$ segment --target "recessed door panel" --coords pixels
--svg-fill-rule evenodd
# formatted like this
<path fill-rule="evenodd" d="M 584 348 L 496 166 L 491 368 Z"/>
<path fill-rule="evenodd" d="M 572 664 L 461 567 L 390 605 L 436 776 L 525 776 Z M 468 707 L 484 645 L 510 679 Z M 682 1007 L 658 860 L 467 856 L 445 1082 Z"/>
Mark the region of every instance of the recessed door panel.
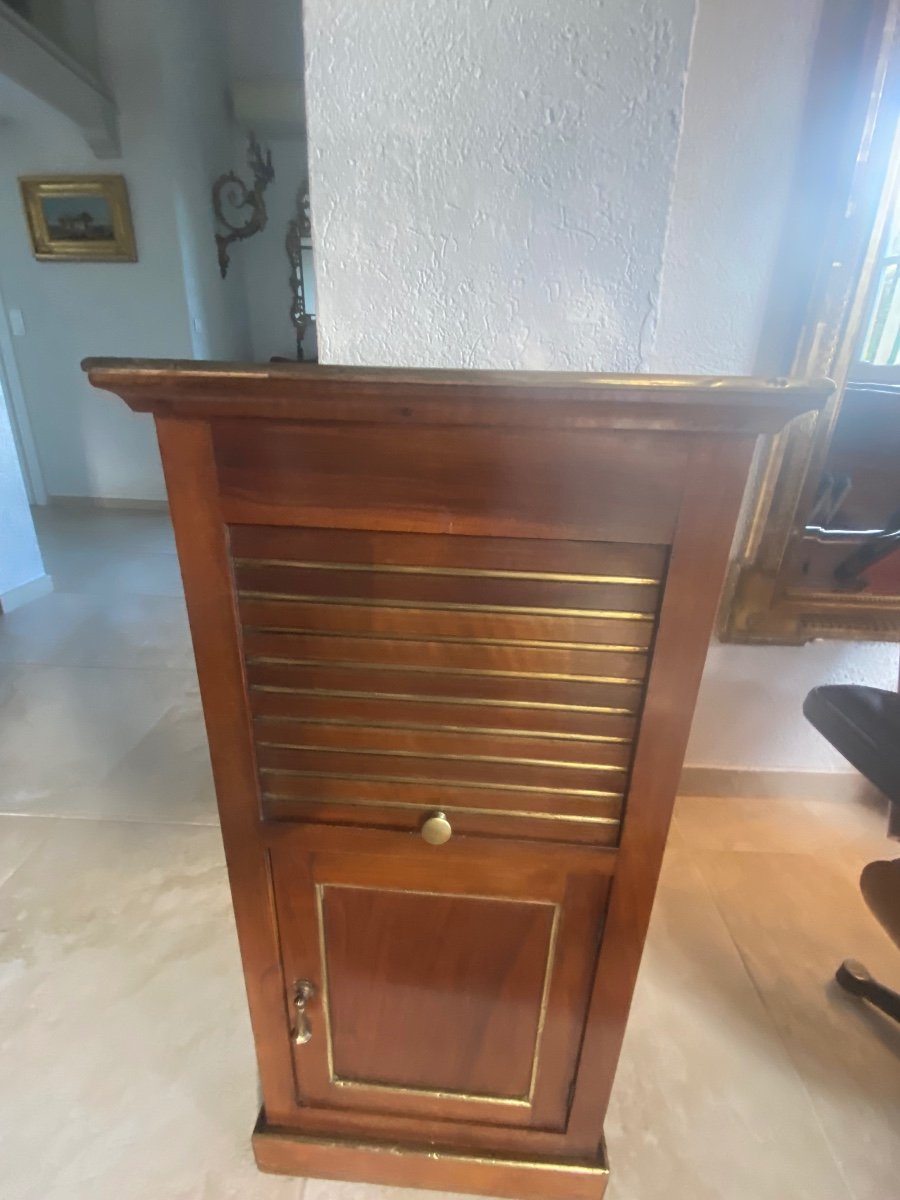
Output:
<path fill-rule="evenodd" d="M 557 908 L 553 904 L 327 886 L 319 891 L 326 962 L 330 1033 L 335 1077 L 348 1081 L 497 1098 L 527 1100 L 530 1096 L 541 1031 L 546 988 L 552 969 Z"/>
<path fill-rule="evenodd" d="M 579 1038 L 605 910 L 610 864 L 603 852 L 517 848 L 513 870 L 505 847 L 485 848 L 471 837 L 432 847 L 409 835 L 377 834 L 382 853 L 322 850 L 322 832 L 307 850 L 303 828 L 286 831 L 271 852 L 275 901 L 285 969 L 286 1002 L 294 1020 L 291 1044 L 299 1104 L 564 1129 L 570 1088 L 576 1068 Z"/>

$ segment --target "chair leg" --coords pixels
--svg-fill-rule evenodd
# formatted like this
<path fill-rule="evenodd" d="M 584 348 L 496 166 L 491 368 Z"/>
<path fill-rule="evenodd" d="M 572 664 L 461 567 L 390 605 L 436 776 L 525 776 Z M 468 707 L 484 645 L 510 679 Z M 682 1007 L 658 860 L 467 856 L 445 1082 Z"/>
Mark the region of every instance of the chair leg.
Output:
<path fill-rule="evenodd" d="M 896 1021 L 900 1022 L 900 993 L 883 985 L 873 978 L 863 964 L 852 958 L 843 962 L 835 974 L 835 979 L 842 989 L 851 994 L 866 1001 Z"/>

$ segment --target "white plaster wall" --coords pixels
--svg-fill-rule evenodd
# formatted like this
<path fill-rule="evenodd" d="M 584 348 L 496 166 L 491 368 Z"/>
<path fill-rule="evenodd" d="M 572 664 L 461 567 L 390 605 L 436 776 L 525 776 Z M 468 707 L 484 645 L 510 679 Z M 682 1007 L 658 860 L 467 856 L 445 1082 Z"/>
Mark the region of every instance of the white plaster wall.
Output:
<path fill-rule="evenodd" d="M 303 43 L 301 12 L 304 0 L 219 0 L 220 16 L 228 42 L 230 72 L 234 78 L 251 80 L 264 79 L 302 79 Z M 385 6 L 383 0 L 376 7 Z"/>
<path fill-rule="evenodd" d="M 562 0 L 542 6 L 526 0 L 489 4 L 476 0 L 305 0 L 306 94 L 322 362 L 398 365 L 632 371 L 645 367 L 655 321 L 660 270 L 694 8 L 693 0 Z"/>
<path fill-rule="evenodd" d="M 247 359 L 252 357 L 243 248 L 234 251 L 225 281 L 221 279 L 215 247 L 216 225 L 211 202 L 211 188 L 215 179 L 235 164 L 232 155 L 233 127 L 229 109 L 227 45 L 219 0 L 162 0 L 156 28 L 156 52 L 161 69 L 160 115 L 169 156 L 176 224 L 194 357 L 208 359 Z"/>
<path fill-rule="evenodd" d="M 296 355 L 295 329 L 291 321 L 290 267 L 285 248 L 286 227 L 294 215 L 297 192 L 307 179 L 307 149 L 302 127 L 293 129 L 302 116 L 286 103 L 283 108 L 276 103 L 273 111 L 261 103 L 261 122 L 253 128 L 272 150 L 275 178 L 265 193 L 268 221 L 265 230 L 237 249 L 235 256 L 241 259 L 246 287 L 252 354 L 257 361 L 267 361 L 273 356 L 292 358 Z M 223 24 L 227 40 L 230 79 L 255 85 L 283 85 L 289 94 L 291 83 L 303 87 L 303 41 L 300 0 L 265 0 L 261 10 L 260 0 L 226 0 Z M 232 141 L 232 161 L 241 172 L 246 158 L 247 132 L 236 128 Z M 314 350 L 314 336 L 309 334 L 305 348 L 308 354 Z"/>
<path fill-rule="evenodd" d="M 751 6 L 740 0 L 698 0 L 664 269 L 658 329 L 650 367 L 661 372 L 752 374 L 783 220 L 822 0 L 756 0 Z"/>
<path fill-rule="evenodd" d="M 226 106 L 223 47 L 213 56 L 209 28 L 219 19 L 213 0 L 196 0 L 187 8 L 172 0 L 98 0 L 102 68 L 120 109 L 123 157 L 98 163 L 67 119 L 0 79 L 0 113 L 9 119 L 0 126 L 0 281 L 8 307 L 23 312 L 26 334 L 12 341 L 47 490 L 51 495 L 163 500 L 165 492 L 151 417 L 131 414 L 119 400 L 91 388 L 80 371 L 80 358 L 89 355 L 125 355 L 138 357 L 245 356 L 249 353 L 240 268 L 223 284 L 218 275 L 208 189 L 213 176 L 231 166 L 230 129 Z M 139 258 L 135 264 L 38 263 L 32 257 L 16 181 L 20 174 L 101 172 L 124 173 L 129 187 Z"/>
<path fill-rule="evenodd" d="M 300 137 L 268 138 L 277 177 L 266 191 L 267 227 L 249 242 L 237 249 L 235 256 L 241 258 L 246 288 L 252 355 L 256 361 L 267 361 L 273 356 L 294 358 L 296 354 L 295 330 L 290 315 L 292 294 L 289 281 L 291 270 L 285 248 L 287 225 L 294 216 L 297 192 L 306 177 L 306 144 Z M 233 157 L 236 164 L 242 164 L 246 151 L 246 135 L 241 131 L 234 140 Z M 308 334 L 304 352 L 311 353 L 314 348 L 314 335 Z M 309 298 L 311 305 L 315 299 L 313 287 Z"/>
<path fill-rule="evenodd" d="M 664 267 L 657 340 L 650 361 L 652 370 L 706 374 L 752 372 L 777 254 L 821 0 L 795 0 L 789 7 L 777 0 L 699 0 Z M 853 682 L 892 688 L 897 687 L 897 647 L 823 642 L 801 647 L 711 646 L 686 758 L 688 765 L 742 770 L 843 771 L 853 770 L 802 717 L 805 693 L 818 684 Z"/>
<path fill-rule="evenodd" d="M 52 494 L 162 499 L 164 488 L 151 418 L 132 416 L 120 402 L 91 388 L 79 369 L 84 355 L 148 354 L 189 357 L 188 319 L 167 173 L 154 165 L 165 162 L 162 144 L 151 136 L 138 105 L 128 138 L 141 150 L 99 166 L 70 122 L 27 95 L 16 105 L 8 87 L 2 91 L 2 109 L 11 119 L 0 131 L 0 237 L 3 245 L 0 280 L 8 307 L 22 312 L 26 335 L 13 339 L 17 365 L 48 493 Z M 19 174 L 94 173 L 99 169 L 124 174 L 129 186 L 140 261 L 134 264 L 40 263 L 32 255 L 17 184 Z M 142 75 L 135 61 L 131 73 L 131 96 L 142 94 Z M 123 113 L 123 127 L 132 123 Z"/>
<path fill-rule="evenodd" d="M 97 30 L 94 0 L 32 0 L 30 7 L 30 19 L 37 28 L 90 70 L 96 71 L 98 63 Z"/>

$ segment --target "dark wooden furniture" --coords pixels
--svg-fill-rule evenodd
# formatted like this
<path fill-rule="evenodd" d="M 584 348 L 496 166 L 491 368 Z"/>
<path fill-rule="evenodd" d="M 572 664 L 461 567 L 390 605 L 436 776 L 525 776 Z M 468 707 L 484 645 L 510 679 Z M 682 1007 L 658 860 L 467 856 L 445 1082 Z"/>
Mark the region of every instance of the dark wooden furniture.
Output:
<path fill-rule="evenodd" d="M 823 403 L 828 384 L 190 364 L 89 360 L 90 380 L 155 415 L 188 603 L 265 1103 L 252 1141 L 262 1170 L 528 1197 L 599 1197 L 607 1176 L 602 1126 L 644 941 L 701 670 L 756 437 Z"/>
<path fill-rule="evenodd" d="M 855 767 L 889 800 L 888 836 L 900 840 L 900 694 L 862 685 L 825 685 L 813 689 L 805 699 L 803 710 L 810 723 Z M 863 869 L 860 878 L 860 888 L 868 906 L 891 939 L 900 947 L 900 863 L 899 859 L 869 862 Z M 846 959 L 835 974 L 836 982 L 847 992 L 864 1000 L 900 1023 L 900 994 L 877 981 L 859 960 Z"/>

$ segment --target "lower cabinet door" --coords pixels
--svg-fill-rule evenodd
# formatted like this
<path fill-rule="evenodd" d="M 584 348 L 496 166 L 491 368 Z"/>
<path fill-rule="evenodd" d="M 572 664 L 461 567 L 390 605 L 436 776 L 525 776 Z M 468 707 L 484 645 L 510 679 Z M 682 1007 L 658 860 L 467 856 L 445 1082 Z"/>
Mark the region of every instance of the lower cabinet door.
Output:
<path fill-rule="evenodd" d="M 349 835 L 328 831 L 338 844 L 306 827 L 274 842 L 271 860 L 298 1105 L 503 1124 L 553 1130 L 564 1130 L 609 888 L 609 852 L 502 842 L 483 846 L 474 838 L 433 847 L 407 835 L 368 834 L 365 849 L 353 846 Z"/>

